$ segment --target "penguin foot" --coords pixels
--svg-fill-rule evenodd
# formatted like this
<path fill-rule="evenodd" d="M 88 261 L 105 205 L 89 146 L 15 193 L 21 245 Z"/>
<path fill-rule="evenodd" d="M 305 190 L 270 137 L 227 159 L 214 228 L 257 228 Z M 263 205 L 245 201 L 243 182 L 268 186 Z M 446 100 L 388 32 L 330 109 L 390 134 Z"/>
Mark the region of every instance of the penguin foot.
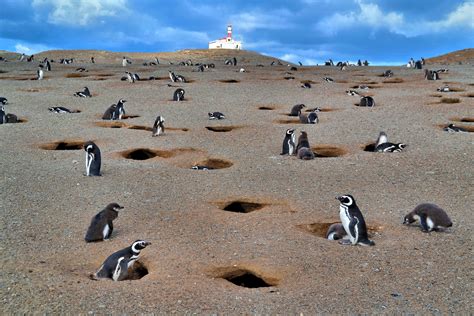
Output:
<path fill-rule="evenodd" d="M 97 277 L 95 273 L 91 273 L 89 276 L 90 279 L 95 281 L 99 281 L 101 279 L 97 278 Z"/>
<path fill-rule="evenodd" d="M 339 240 L 339 244 L 344 245 L 350 245 L 352 244 L 350 240 L 348 239 L 341 239 L 343 240 Z"/>

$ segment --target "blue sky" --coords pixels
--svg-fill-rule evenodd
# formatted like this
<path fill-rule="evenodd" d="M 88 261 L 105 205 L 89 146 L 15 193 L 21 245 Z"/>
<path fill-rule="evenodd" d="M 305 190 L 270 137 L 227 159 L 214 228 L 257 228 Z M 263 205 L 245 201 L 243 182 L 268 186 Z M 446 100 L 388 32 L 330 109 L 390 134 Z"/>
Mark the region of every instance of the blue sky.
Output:
<path fill-rule="evenodd" d="M 232 22 L 235 37 L 243 42 L 244 48 L 294 62 L 301 61 L 305 64 L 321 63 L 326 59 L 355 61 L 360 58 L 379 64 L 405 63 L 410 57 L 416 58 L 434 56 L 455 50 L 474 47 L 474 0 L 275 0 L 255 1 L 131 0 L 0 0 L 2 12 L 0 19 L 0 49 L 31 54 L 50 49 L 95 49 L 122 52 L 150 52 L 173 51 L 181 49 L 206 48 L 208 41 L 223 37 L 226 33 L 226 25 Z"/>

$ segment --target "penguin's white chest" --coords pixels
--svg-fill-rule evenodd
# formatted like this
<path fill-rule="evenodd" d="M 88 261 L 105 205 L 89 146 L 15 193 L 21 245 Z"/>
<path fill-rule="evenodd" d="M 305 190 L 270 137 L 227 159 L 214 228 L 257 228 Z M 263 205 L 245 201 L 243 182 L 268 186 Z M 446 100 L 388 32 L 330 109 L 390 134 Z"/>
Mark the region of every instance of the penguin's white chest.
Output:
<path fill-rule="evenodd" d="M 106 224 L 103 229 L 103 237 L 104 239 L 108 239 L 109 231 L 110 233 L 110 228 L 108 224 Z"/>
<path fill-rule="evenodd" d="M 346 232 L 350 237 L 352 239 L 353 237 L 350 232 L 349 227 L 349 226 L 351 219 L 349 214 L 348 209 L 346 206 L 340 205 L 340 216 L 341 222 Z"/>

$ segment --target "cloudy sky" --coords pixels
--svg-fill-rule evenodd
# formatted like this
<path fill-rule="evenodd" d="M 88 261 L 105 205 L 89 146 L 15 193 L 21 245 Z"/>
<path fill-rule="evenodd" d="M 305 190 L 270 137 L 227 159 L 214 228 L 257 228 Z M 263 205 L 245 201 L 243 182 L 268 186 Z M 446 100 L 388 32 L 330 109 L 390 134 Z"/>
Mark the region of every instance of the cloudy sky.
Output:
<path fill-rule="evenodd" d="M 228 0 L 55 0 L 0 0 L 0 49 L 30 54 L 51 49 L 95 49 L 126 52 L 156 52 L 207 47 L 208 41 L 223 37 L 226 33 L 226 24 L 233 23 L 235 37 L 243 42 L 244 48 L 294 62 L 301 61 L 305 64 L 321 63 L 326 59 L 355 61 L 360 58 L 379 64 L 403 63 L 411 57 L 416 58 L 434 56 L 455 50 L 474 47 L 474 0 L 264 0 L 260 1 Z"/>

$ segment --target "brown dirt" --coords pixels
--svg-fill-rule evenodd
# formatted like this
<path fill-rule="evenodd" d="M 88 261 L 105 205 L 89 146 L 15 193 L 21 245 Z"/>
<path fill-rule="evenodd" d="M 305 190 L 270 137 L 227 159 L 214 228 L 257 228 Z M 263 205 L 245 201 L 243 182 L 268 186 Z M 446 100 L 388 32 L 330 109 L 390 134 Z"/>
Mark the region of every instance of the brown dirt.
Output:
<path fill-rule="evenodd" d="M 473 312 L 472 245 L 473 217 L 473 133 L 444 133 L 440 126 L 461 120 L 463 126 L 472 126 L 474 83 L 472 68 L 454 64 L 441 80 L 453 82 L 464 92 L 452 92 L 447 96 L 461 100 L 453 104 L 430 104 L 440 83 L 424 80 L 422 71 L 393 66 L 400 83 L 382 84 L 377 76 L 387 67 L 351 67 L 343 72 L 334 67 L 299 67 L 294 80 L 281 80 L 288 66 L 269 66 L 272 58 L 246 52 L 212 51 L 183 51 L 173 54 L 128 54 L 91 51 L 56 51 L 37 55 L 54 59 L 76 57 L 78 62 L 71 65 L 54 65 L 43 81 L 14 79 L 33 78 L 38 63 L 2 62 L 0 96 L 8 97 L 7 112 L 22 118 L 25 123 L 0 125 L 2 144 L 0 159 L 2 167 L 1 188 L 1 314 L 285 314 L 468 314 Z M 375 247 L 344 246 L 323 238 L 328 225 L 339 220 L 339 206 L 335 196 L 352 193 L 365 217 Z M 153 243 L 143 251 L 131 282 L 93 281 L 89 277 L 110 254 L 131 244 L 136 239 L 147 239 Z M 434 202 L 445 209 L 455 224 L 446 232 L 422 233 L 419 228 L 401 225 L 402 217 L 421 202 Z M 123 205 L 110 241 L 87 244 L 82 240 L 93 215 L 113 201 Z M 328 158 L 306 161 L 279 155 L 285 131 L 291 127 L 307 131 L 312 149 Z M 169 68 L 195 82 L 180 84 L 186 91 L 187 102 L 168 102 L 176 87 L 168 87 L 168 79 L 129 83 L 119 81 L 125 71 L 120 62 L 123 54 L 135 59 L 128 69 L 146 77 L 166 78 Z M 95 140 L 102 152 L 102 177 L 85 177 L 83 141 Z M 300 125 L 296 119 L 281 116 L 299 102 L 310 108 L 323 107 L 320 124 Z M 363 146 L 373 143 L 381 130 L 387 132 L 390 141 L 409 144 L 403 153 L 383 154 L 364 151 Z M 359 98 L 345 95 L 345 90 L 362 83 L 361 77 L 376 89 L 367 90 L 381 106 L 367 109 L 352 106 Z M 106 122 L 99 119 L 106 109 L 120 98 L 128 100 L 124 109 L 133 115 L 123 122 Z M 188 60 L 216 63 L 216 68 L 201 73 L 165 62 Z M 161 136 L 152 138 L 150 129 L 157 115 L 165 116 L 165 126 L 175 126 Z M 133 149 L 146 149 L 157 156 L 144 160 L 125 159 Z M 224 66 L 223 58 L 235 55 L 249 73 L 236 73 L 238 67 Z M 325 75 L 336 79 L 334 84 L 320 84 L 303 91 L 300 82 L 309 81 L 320 82 Z M 48 107 L 60 105 L 82 111 L 74 115 L 49 113 Z M 143 68 L 140 61 L 156 56 L 164 61 L 162 65 Z M 207 112 L 222 111 L 228 119 L 218 122 L 208 121 Z M 71 96 L 87 85 L 95 96 L 83 99 Z M 66 78 L 78 67 L 87 67 L 89 77 Z M 195 163 L 220 167 L 215 170 L 190 170 Z M 233 127 L 226 132 L 210 132 L 206 127 Z M 223 84 L 219 80 L 238 79 L 238 83 Z M 96 64 L 87 63 L 91 55 L 96 56 Z"/>

